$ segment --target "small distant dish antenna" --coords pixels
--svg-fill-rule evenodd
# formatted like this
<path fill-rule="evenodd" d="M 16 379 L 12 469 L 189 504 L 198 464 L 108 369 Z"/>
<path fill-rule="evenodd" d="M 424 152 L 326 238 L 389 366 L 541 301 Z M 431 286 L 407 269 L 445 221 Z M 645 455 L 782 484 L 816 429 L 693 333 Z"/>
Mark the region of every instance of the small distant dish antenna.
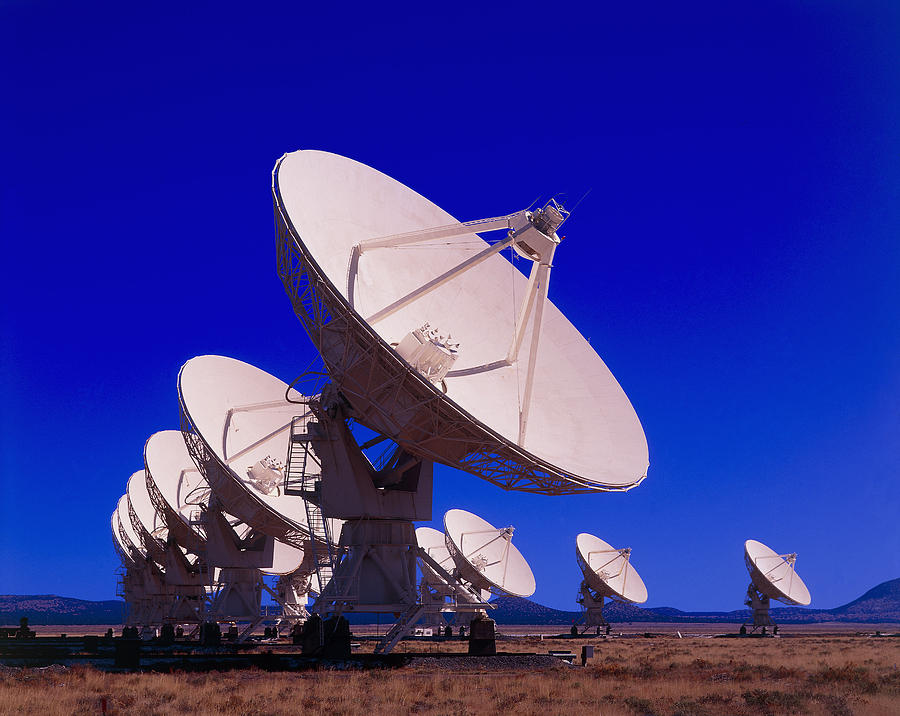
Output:
<path fill-rule="evenodd" d="M 576 539 L 576 558 L 584 576 L 577 601 L 585 609 L 584 620 L 585 627 L 598 627 L 608 626 L 602 612 L 606 598 L 636 604 L 647 602 L 648 594 L 645 584 L 631 563 L 631 548 L 615 548 L 600 538 L 588 533 L 580 533 Z"/>
<path fill-rule="evenodd" d="M 751 580 L 744 603 L 752 609 L 753 619 L 742 626 L 742 633 L 760 630 L 764 633 L 770 627 L 777 632 L 777 626 L 770 616 L 770 600 L 775 600 L 789 605 L 806 606 L 811 602 L 810 592 L 795 570 L 797 553 L 779 554 L 761 542 L 752 539 L 745 542 L 744 558 Z"/>
<path fill-rule="evenodd" d="M 415 535 L 419 552 L 419 566 L 422 573 L 422 580 L 420 584 L 420 598 L 426 624 L 439 629 L 445 628 L 448 623 L 446 617 L 465 613 L 474 614 L 485 613 L 495 607 L 489 602 L 492 592 L 476 588 L 464 580 L 459 574 L 454 560 L 447 547 L 445 534 L 438 530 L 427 527 L 416 528 Z"/>
<path fill-rule="evenodd" d="M 127 623 L 141 625 L 149 629 L 152 625 L 161 624 L 171 611 L 171 590 L 165 586 L 163 570 L 158 563 L 150 557 L 140 535 L 133 526 L 128 494 L 120 498 L 116 509 L 117 522 L 116 526 L 120 544 L 132 558 L 132 563 L 126 566 L 122 587 L 128 608 Z"/>
<path fill-rule="evenodd" d="M 146 565 L 144 558 L 138 555 L 134 546 L 126 535 L 120 519 L 119 504 L 123 505 L 127 511 L 127 498 L 123 495 L 111 516 L 111 524 L 114 546 L 120 560 L 122 568 L 117 581 L 117 595 L 123 597 L 125 601 L 125 625 L 130 626 L 144 623 L 148 613 L 148 601 L 145 588 L 145 580 L 141 577 Z"/>
<path fill-rule="evenodd" d="M 444 515 L 445 545 L 460 577 L 477 589 L 487 590 L 500 595 L 527 597 L 534 593 L 536 586 L 534 575 L 525 558 L 512 543 L 514 527 L 497 528 L 473 513 L 454 508 Z"/>
<path fill-rule="evenodd" d="M 191 554 L 170 535 L 161 511 L 157 510 L 148 488 L 146 469 L 132 474 L 127 486 L 127 496 L 129 515 L 135 532 L 141 541 L 148 558 L 148 574 L 153 580 L 153 591 L 150 595 L 152 607 L 162 613 L 164 621 L 169 619 L 181 622 L 200 622 L 205 611 L 206 589 L 207 580 L 199 566 L 197 557 Z"/>

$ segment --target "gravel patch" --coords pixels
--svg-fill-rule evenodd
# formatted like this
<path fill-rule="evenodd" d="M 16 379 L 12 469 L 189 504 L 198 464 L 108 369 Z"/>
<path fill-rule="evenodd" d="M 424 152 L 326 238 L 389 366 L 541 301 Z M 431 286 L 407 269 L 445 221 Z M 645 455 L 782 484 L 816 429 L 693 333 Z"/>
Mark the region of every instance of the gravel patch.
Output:
<path fill-rule="evenodd" d="M 444 670 L 449 671 L 473 671 L 477 672 L 567 668 L 572 668 L 571 665 L 558 658 L 547 655 L 497 655 L 488 657 L 470 656 L 453 656 L 437 657 L 421 656 L 413 657 L 408 664 L 409 667 L 426 669 L 430 671 Z"/>

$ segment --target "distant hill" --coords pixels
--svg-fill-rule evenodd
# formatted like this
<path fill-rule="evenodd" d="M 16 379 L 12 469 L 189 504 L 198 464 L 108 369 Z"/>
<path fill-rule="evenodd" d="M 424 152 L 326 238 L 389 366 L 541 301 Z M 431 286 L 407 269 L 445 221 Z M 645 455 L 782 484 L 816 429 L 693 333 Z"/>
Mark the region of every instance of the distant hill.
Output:
<path fill-rule="evenodd" d="M 27 616 L 31 625 L 59 624 L 118 624 L 122 622 L 124 604 L 121 600 L 91 601 L 48 595 L 14 596 L 0 594 L 0 625 L 17 625 L 20 617 Z M 900 622 L 900 578 L 882 583 L 846 605 L 826 610 L 797 607 L 772 607 L 773 619 L 781 623 L 851 622 L 864 623 Z M 751 615 L 748 609 L 725 612 L 687 612 L 669 607 L 645 608 L 611 601 L 604 609 L 604 614 L 610 622 L 741 623 Z M 492 602 L 498 606 L 490 614 L 499 624 L 548 625 L 568 626 L 580 617 L 580 612 L 553 609 L 523 598 L 499 597 Z M 385 624 L 390 618 L 386 616 L 352 614 L 351 623 L 373 623 L 378 619 Z"/>
<path fill-rule="evenodd" d="M 49 595 L 30 595 L 26 596 L 0 595 L 0 625 L 17 626 L 21 617 L 27 616 L 31 625 L 103 624 L 120 624 L 123 620 L 124 601 L 118 600 L 92 601 Z"/>
<path fill-rule="evenodd" d="M 848 621 L 900 621 L 900 578 L 882 583 L 870 590 L 857 599 L 830 611 Z"/>
<path fill-rule="evenodd" d="M 771 612 L 776 622 L 787 623 L 849 622 L 871 623 L 900 622 L 900 578 L 882 583 L 846 605 L 827 610 L 798 607 L 772 607 Z M 748 609 L 725 612 L 687 612 L 669 607 L 645 608 L 618 602 L 608 602 L 604 609 L 604 616 L 611 622 L 680 622 L 733 623 L 745 621 L 751 614 Z M 581 616 L 579 611 L 556 610 L 525 599 L 514 597 L 499 597 L 493 601 L 498 606 L 490 615 L 500 624 L 525 624 L 570 625 Z"/>

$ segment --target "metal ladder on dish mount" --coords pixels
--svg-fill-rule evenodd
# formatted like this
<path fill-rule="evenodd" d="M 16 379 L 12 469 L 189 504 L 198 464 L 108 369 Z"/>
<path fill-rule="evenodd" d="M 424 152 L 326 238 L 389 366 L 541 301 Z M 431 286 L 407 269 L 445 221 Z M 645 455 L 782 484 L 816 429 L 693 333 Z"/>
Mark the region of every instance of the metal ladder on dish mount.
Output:
<path fill-rule="evenodd" d="M 313 445 L 315 438 L 311 432 L 319 425 L 307 416 L 292 417 L 288 454 L 285 466 L 284 494 L 298 496 L 303 498 L 310 535 L 309 543 L 318 582 L 319 596 L 316 602 L 321 601 L 325 593 L 333 594 L 335 585 L 331 582 L 338 560 L 338 554 L 333 542 L 330 526 L 321 509 L 321 465 L 315 453 Z"/>

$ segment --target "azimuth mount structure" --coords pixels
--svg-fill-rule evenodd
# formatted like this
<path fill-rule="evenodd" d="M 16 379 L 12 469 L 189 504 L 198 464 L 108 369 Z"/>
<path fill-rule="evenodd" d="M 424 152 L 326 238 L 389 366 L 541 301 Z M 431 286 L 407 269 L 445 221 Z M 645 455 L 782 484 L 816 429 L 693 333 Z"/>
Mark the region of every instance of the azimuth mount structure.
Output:
<path fill-rule="evenodd" d="M 773 633 L 777 632 L 777 626 L 770 616 L 770 600 L 775 600 L 789 605 L 806 606 L 811 602 L 810 592 L 803 581 L 795 571 L 796 553 L 779 554 L 761 542 L 750 539 L 745 542 L 744 561 L 751 578 L 744 604 L 752 609 L 752 620 L 744 623 L 741 628 L 741 634 L 760 630 L 764 635 L 769 627 L 773 628 Z"/>
<path fill-rule="evenodd" d="M 324 379 L 304 402 L 315 418 L 305 422 L 320 468 L 304 498 L 320 507 L 323 515 L 344 521 L 330 579 L 314 609 L 332 614 L 353 609 L 401 613 L 398 623 L 408 625 L 419 610 L 414 567 L 421 554 L 412 522 L 430 520 L 433 462 L 459 468 L 507 489 L 555 495 L 632 489 L 646 477 L 648 462 L 647 440 L 631 402 L 598 355 L 547 296 L 553 258 L 562 238 L 556 233 L 569 213 L 553 200 L 537 209 L 463 223 L 393 178 L 350 159 L 322 151 L 299 151 L 284 155 L 273 169 L 272 186 L 278 250 L 278 272 L 297 316 L 324 362 Z M 500 254 L 505 249 L 531 264 L 527 277 Z M 351 422 L 372 430 L 375 437 L 360 444 L 350 429 Z M 382 461 L 370 462 L 365 451 L 376 444 L 387 445 Z M 499 240 L 489 243 L 478 233 L 501 231 Z"/>
<path fill-rule="evenodd" d="M 603 606 L 607 598 L 631 604 L 637 604 L 647 602 L 648 594 L 645 584 L 631 563 L 631 548 L 616 549 L 596 536 L 586 533 L 580 533 L 576 539 L 576 558 L 584 577 L 579 589 L 577 600 L 584 610 L 583 616 L 585 629 L 596 626 L 599 634 L 600 628 L 608 626 L 603 614 Z"/>

